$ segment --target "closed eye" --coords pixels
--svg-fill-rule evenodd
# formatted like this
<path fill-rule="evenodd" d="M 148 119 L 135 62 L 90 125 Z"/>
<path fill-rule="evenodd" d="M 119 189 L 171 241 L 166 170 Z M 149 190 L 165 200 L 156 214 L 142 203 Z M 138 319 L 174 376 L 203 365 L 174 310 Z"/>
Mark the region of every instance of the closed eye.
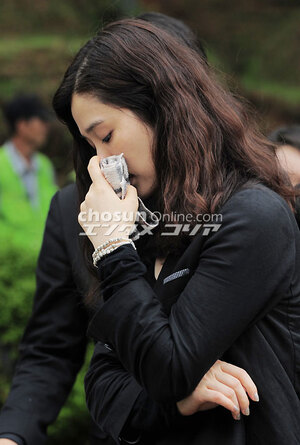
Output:
<path fill-rule="evenodd" d="M 102 138 L 102 142 L 107 143 L 110 141 L 112 133 L 112 130 L 103 140 Z"/>
<path fill-rule="evenodd" d="M 81 135 L 79 136 L 89 145 L 96 151 L 96 147 L 85 137 Z"/>

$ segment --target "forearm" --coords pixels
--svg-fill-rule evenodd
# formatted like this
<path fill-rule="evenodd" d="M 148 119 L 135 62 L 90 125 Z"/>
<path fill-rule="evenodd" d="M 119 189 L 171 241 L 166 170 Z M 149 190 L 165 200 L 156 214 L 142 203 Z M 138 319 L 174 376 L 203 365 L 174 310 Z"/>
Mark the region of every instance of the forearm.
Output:
<path fill-rule="evenodd" d="M 89 369 L 85 377 L 85 386 L 87 405 L 92 417 L 101 429 L 115 439 L 117 443 L 119 436 L 128 437 L 132 438 L 136 436 L 140 433 L 149 431 L 156 432 L 167 429 L 178 424 L 179 418 L 186 419 L 178 412 L 176 404 L 172 403 L 164 403 L 160 404 L 150 399 L 147 393 L 123 367 L 114 352 L 107 349 L 100 341 L 96 345 Z"/>
<path fill-rule="evenodd" d="M 139 437 L 143 434 L 157 434 L 169 430 L 173 430 L 190 426 L 190 422 L 194 420 L 193 415 L 189 416 L 183 416 L 179 411 L 176 403 L 158 403 L 149 398 L 148 393 L 144 389 L 139 395 L 122 430 L 121 437 L 131 439 Z"/>
<path fill-rule="evenodd" d="M 123 245 L 100 261 L 99 280 L 111 282 L 115 286 L 115 276 L 121 285 L 116 291 L 112 288 L 112 292 L 96 313 L 89 326 L 89 335 L 113 347 L 125 369 L 132 374 L 153 400 L 161 402 L 179 401 L 190 394 L 207 371 L 262 312 L 276 304 L 289 289 L 294 266 L 294 240 L 285 210 L 277 200 L 271 201 L 261 190 L 255 192 L 244 190 L 224 214 L 225 223 L 219 231 L 210 236 L 200 257 L 197 269 L 173 305 L 169 317 L 164 312 L 161 304 L 152 288 L 143 276 L 146 270 L 137 253 L 131 245 Z M 277 225 L 270 232 L 270 226 L 276 217 Z M 131 279 L 124 283 L 130 273 Z M 120 269 L 123 261 L 126 265 Z"/>
<path fill-rule="evenodd" d="M 154 433 L 178 426 L 181 421 L 186 419 L 179 412 L 176 403 L 157 403 L 149 397 L 145 389 L 141 390 L 131 409 L 121 432 L 115 431 L 107 431 L 116 438 L 119 434 L 123 439 L 127 439 L 132 443 L 138 440 L 142 433 Z M 108 389 L 118 381 L 129 378 L 134 383 L 134 378 L 123 368 L 112 350 L 108 353 L 108 348 L 98 343 L 95 349 L 95 354 L 85 380 L 86 386 L 88 403 L 93 411 L 93 405 L 92 398 L 97 399 L 97 408 L 99 408 L 99 399 L 102 403 L 101 413 L 97 417 L 98 423 L 105 431 L 104 416 L 104 407 Z M 108 299 L 110 295 L 132 279 L 136 279 L 136 271 L 126 275 L 125 279 L 120 281 L 119 276 L 114 277 L 110 276 L 110 280 L 105 280 L 101 282 L 101 291 L 104 301 Z M 116 405 L 123 404 L 122 399 L 126 402 L 124 394 L 119 394 L 122 390 L 120 386 L 120 392 L 114 394 L 113 399 L 110 395 L 111 405 Z M 115 368 L 114 383 L 107 381 L 112 380 L 111 372 L 111 368 Z M 104 362 L 109 363 L 110 372 L 106 373 Z M 98 391 L 91 396 L 93 385 L 98 387 Z M 102 381 L 105 389 L 103 392 L 101 391 Z M 120 264 L 121 269 L 125 264 Z M 95 379 L 95 373 L 99 376 Z M 138 385 L 138 391 L 142 388 Z M 96 414 L 92 412 L 93 418 Z"/>
<path fill-rule="evenodd" d="M 172 335 L 170 331 L 168 318 L 150 285 L 144 278 L 146 267 L 140 260 L 136 251 L 129 245 L 124 245 L 100 261 L 98 272 L 100 283 L 102 283 L 104 301 L 89 325 L 88 334 L 114 348 L 125 369 L 136 378 L 139 384 L 146 389 L 152 400 L 165 403 L 174 403 L 190 394 L 199 382 L 201 369 L 198 369 L 197 374 L 191 380 L 191 373 L 193 368 L 188 371 L 182 368 L 173 351 Z M 141 343 L 148 354 L 139 355 L 139 348 Z M 141 369 L 135 359 L 139 356 L 143 361 Z M 123 317 L 119 317 L 121 313 L 127 314 Z M 123 296 L 118 298 L 118 294 Z"/>

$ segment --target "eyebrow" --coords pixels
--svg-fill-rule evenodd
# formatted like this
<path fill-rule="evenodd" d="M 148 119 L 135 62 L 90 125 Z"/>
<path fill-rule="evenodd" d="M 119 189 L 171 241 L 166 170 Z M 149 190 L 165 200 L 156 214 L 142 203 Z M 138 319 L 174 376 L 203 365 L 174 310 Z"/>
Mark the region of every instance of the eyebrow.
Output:
<path fill-rule="evenodd" d="M 104 120 L 98 120 L 94 122 L 84 131 L 88 134 L 92 131 L 94 127 L 104 122 L 102 121 Z"/>

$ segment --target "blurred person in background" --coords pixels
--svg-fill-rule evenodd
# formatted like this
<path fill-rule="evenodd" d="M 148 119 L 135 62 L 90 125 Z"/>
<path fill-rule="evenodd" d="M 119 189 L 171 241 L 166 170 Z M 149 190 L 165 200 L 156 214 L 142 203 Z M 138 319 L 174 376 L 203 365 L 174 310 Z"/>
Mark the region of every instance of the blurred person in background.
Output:
<path fill-rule="evenodd" d="M 70 391 L 77 375 L 84 361 L 87 343 L 86 330 L 92 313 L 84 303 L 89 286 L 89 281 L 93 278 L 86 269 L 79 243 L 79 234 L 82 230 L 78 223 L 78 212 L 79 200 L 76 184 L 71 184 L 56 193 L 52 198 L 36 272 L 37 284 L 32 314 L 20 344 L 20 353 L 8 398 L 0 414 L 0 444 L 39 445 L 45 444 L 47 426 L 54 422 Z M 140 395 L 135 408 L 135 401 L 121 394 L 114 408 L 114 413 L 107 413 L 107 421 L 111 417 L 110 432 L 114 439 L 91 420 L 90 441 L 92 445 L 102 444 L 107 445 L 131 443 L 132 430 L 124 424 L 131 414 L 143 404 L 145 419 L 149 422 L 164 422 L 162 411 L 144 403 L 145 392 Z M 139 18 L 153 23 L 168 31 L 190 47 L 196 50 L 206 61 L 206 55 L 200 42 L 190 29 L 181 21 L 163 14 L 152 12 L 141 14 Z M 245 371 L 228 363 L 227 372 L 235 384 L 241 385 L 239 378 L 245 386 L 255 388 L 249 376 L 245 378 Z M 115 362 L 112 351 L 104 348 L 102 353 Z M 220 362 L 211 369 L 220 377 Z M 151 200 L 144 199 L 145 204 L 151 209 Z M 227 398 L 227 406 L 233 403 Z M 222 397 L 216 390 L 215 395 Z M 213 384 L 213 379 L 207 378 Z"/>
<path fill-rule="evenodd" d="M 282 166 L 288 173 L 291 181 L 295 188 L 300 189 L 300 125 L 292 125 L 281 127 L 276 129 L 268 136 L 271 141 L 275 142 L 277 146 L 276 153 L 279 160 Z M 296 197 L 296 211 L 295 216 L 300 229 L 300 198 Z"/>
<path fill-rule="evenodd" d="M 9 137 L 0 148 L 0 220 L 2 235 L 7 230 L 15 230 L 16 237 L 18 229 L 24 232 L 25 228 L 30 231 L 36 243 L 40 243 L 45 222 L 51 198 L 58 188 L 52 163 L 47 156 L 38 151 L 47 141 L 49 126 L 52 116 L 36 94 L 19 94 L 3 105 L 3 113 L 9 128 Z"/>

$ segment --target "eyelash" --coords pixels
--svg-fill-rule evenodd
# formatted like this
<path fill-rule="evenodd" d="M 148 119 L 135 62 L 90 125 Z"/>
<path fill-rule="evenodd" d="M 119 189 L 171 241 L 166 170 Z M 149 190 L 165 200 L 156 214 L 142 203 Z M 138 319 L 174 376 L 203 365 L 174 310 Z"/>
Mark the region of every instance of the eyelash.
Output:
<path fill-rule="evenodd" d="M 111 138 L 112 132 L 112 130 L 103 140 L 102 138 L 102 142 L 107 143 L 109 143 Z M 106 140 L 109 136 L 109 140 L 107 142 Z"/>
<path fill-rule="evenodd" d="M 103 140 L 102 138 L 102 142 L 107 143 L 109 143 L 111 138 L 112 132 L 112 130 Z M 95 150 L 97 149 L 87 140 L 87 139 L 83 137 L 83 139 L 85 139 L 88 144 Z M 106 140 L 109 136 L 109 140 L 108 141 Z"/>

